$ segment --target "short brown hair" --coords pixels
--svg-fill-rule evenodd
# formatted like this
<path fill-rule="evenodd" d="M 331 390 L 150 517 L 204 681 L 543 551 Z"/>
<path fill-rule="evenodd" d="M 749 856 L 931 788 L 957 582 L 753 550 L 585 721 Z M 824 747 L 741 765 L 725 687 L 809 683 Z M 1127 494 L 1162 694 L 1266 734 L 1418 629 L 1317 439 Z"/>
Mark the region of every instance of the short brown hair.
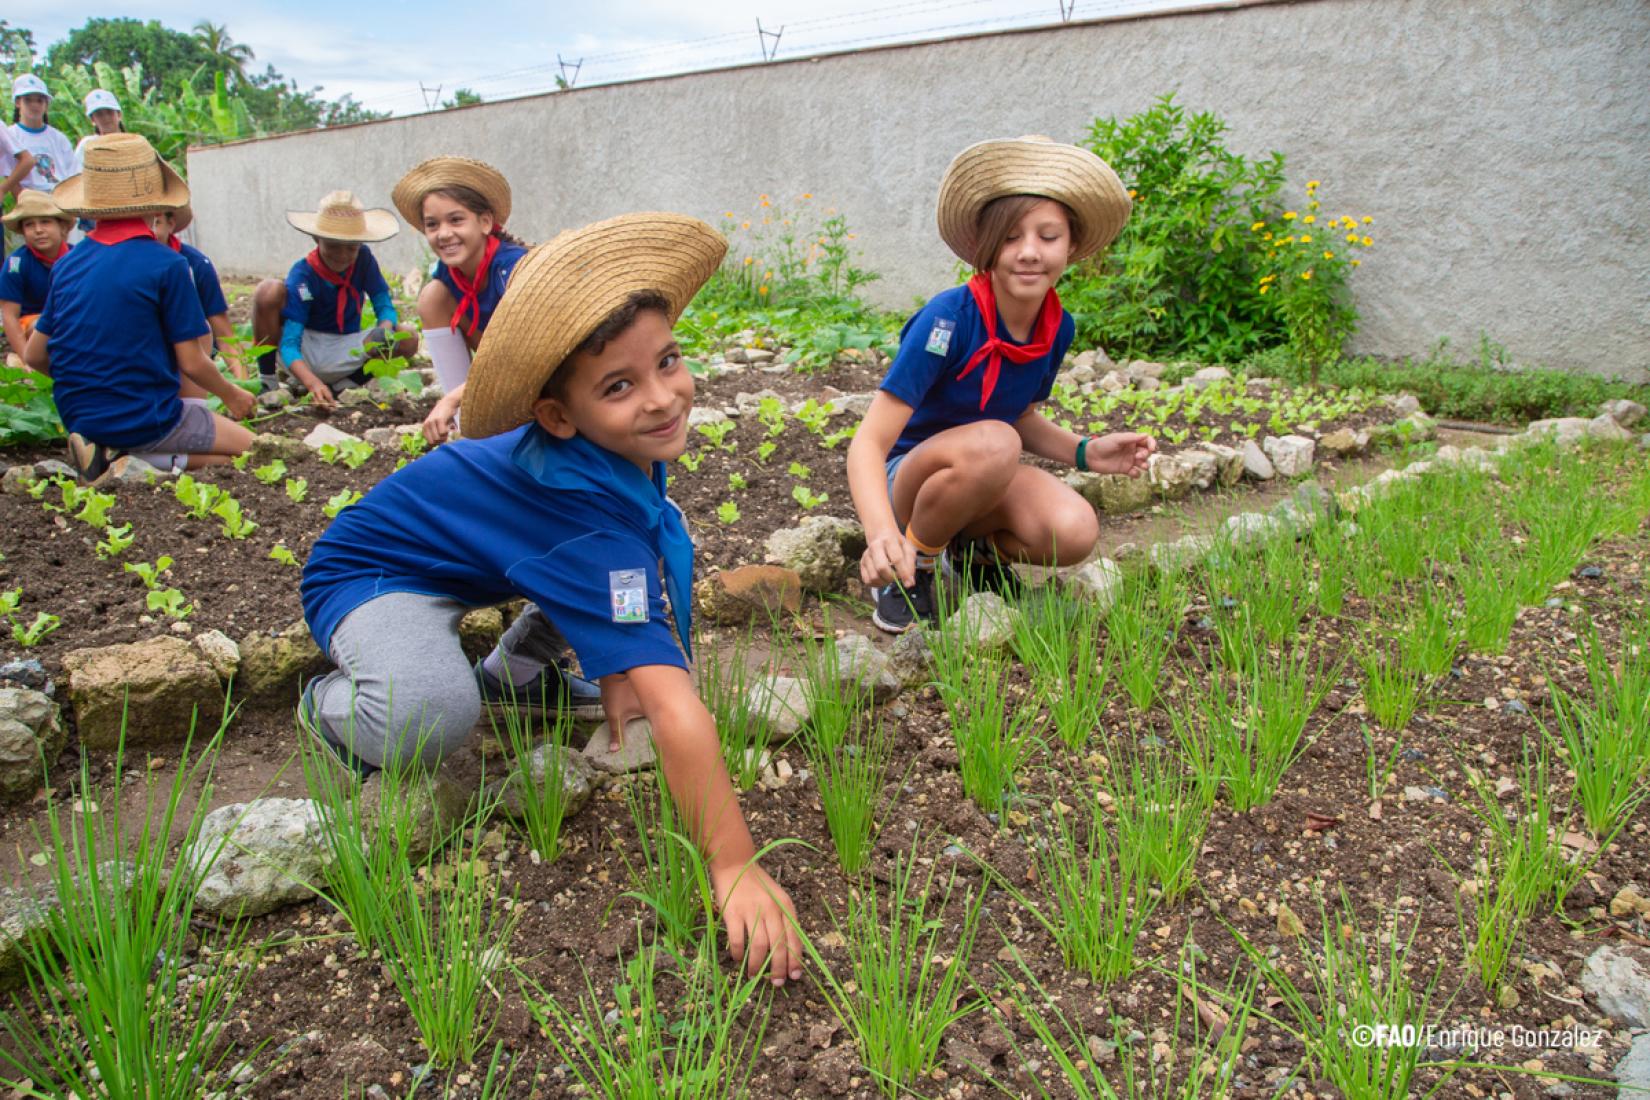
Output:
<path fill-rule="evenodd" d="M 601 355 L 607 344 L 625 332 L 635 321 L 640 313 L 650 311 L 659 313 L 669 319 L 670 315 L 670 303 L 661 293 L 651 290 L 635 291 L 617 308 L 606 316 L 596 327 L 555 369 L 541 390 L 540 398 L 564 399 L 569 373 L 566 368 L 571 359 L 580 354 Z"/>
<path fill-rule="evenodd" d="M 976 245 L 972 263 L 975 271 L 988 271 L 996 262 L 1000 251 L 1008 236 L 1030 209 L 1044 201 L 1053 201 L 1064 210 L 1068 219 L 1070 236 L 1074 242 L 1081 236 L 1081 227 L 1076 214 L 1062 202 L 1037 195 L 1017 194 L 1003 196 L 993 199 L 982 208 L 977 219 Z"/>

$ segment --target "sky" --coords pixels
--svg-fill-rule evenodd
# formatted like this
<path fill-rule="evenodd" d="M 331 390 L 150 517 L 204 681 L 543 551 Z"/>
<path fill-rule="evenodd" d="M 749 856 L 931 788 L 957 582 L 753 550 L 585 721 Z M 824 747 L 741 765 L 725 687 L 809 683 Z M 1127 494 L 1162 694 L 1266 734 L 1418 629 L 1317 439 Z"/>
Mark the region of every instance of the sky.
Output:
<path fill-rule="evenodd" d="M 1087 19 L 1123 12 L 1183 5 L 1187 0 L 615 0 L 609 4 L 494 0 L 485 3 L 369 0 L 345 6 L 323 0 L 230 4 L 191 0 L 127 0 L 120 15 L 160 22 L 185 32 L 202 18 L 226 25 L 232 37 L 256 50 L 255 71 L 270 63 L 305 88 L 318 85 L 329 99 L 349 94 L 371 109 L 414 114 L 466 87 L 490 100 L 548 90 L 565 60 L 567 78 L 582 85 L 763 60 L 758 28 L 781 32 L 765 44 L 781 58 L 916 38 L 938 37 L 1060 22 L 1063 3 L 1072 19 Z M 7 0 L 4 16 L 14 26 L 29 28 L 42 49 L 94 16 L 111 14 L 53 0 Z"/>

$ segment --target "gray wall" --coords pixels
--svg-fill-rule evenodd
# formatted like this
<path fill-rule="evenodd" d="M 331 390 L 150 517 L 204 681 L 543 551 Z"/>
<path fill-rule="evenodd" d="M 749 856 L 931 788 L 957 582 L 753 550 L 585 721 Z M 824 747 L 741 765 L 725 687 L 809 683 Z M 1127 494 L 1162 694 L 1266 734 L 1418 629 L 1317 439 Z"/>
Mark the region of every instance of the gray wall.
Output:
<path fill-rule="evenodd" d="M 606 86 L 333 130 L 190 150 L 189 175 L 202 245 L 228 273 L 279 274 L 309 246 L 281 217 L 342 186 L 382 206 L 399 174 L 421 158 L 446 152 L 473 155 L 501 167 L 516 191 L 512 229 L 531 240 L 624 211 L 669 208 L 720 222 L 724 211 L 749 212 L 762 192 L 785 198 L 808 192 L 846 212 L 867 267 L 883 273 L 872 297 L 897 308 L 948 285 L 954 262 L 934 231 L 934 198 L 940 174 L 954 153 L 978 139 L 1038 132 L 1075 141 L 1093 116 L 1134 113 L 1171 88 L 1186 107 L 1215 110 L 1230 123 L 1229 144 L 1243 153 L 1286 152 L 1294 185 L 1319 177 L 1326 210 L 1373 214 L 1379 240 L 1353 281 L 1364 322 L 1355 348 L 1382 355 L 1424 354 L 1443 336 L 1464 356 L 1485 332 L 1518 361 L 1650 380 L 1650 5 L 1638 0 L 1318 0 L 1263 4 L 951 40 Z M 407 228 L 378 250 L 392 271 L 407 271 L 420 255 L 421 235 Z"/>

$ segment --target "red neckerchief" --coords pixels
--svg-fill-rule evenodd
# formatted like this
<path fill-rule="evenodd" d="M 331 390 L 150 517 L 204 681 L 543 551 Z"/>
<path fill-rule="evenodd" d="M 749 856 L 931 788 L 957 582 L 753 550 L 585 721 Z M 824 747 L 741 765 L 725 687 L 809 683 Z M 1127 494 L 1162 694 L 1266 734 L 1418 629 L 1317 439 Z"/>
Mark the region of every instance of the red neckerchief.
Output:
<path fill-rule="evenodd" d="M 172 251 L 181 253 L 181 246 L 182 242 L 174 235 L 169 235 L 165 242 Z"/>
<path fill-rule="evenodd" d="M 467 311 L 473 314 L 473 318 L 466 332 L 473 334 L 482 321 L 478 295 L 485 288 L 490 268 L 502 240 L 496 235 L 489 235 L 478 266 L 474 282 L 470 282 L 457 267 L 449 267 L 449 274 L 462 294 L 450 323 L 451 327 L 457 330 Z"/>
<path fill-rule="evenodd" d="M 967 284 L 982 317 L 987 339 L 974 353 L 957 377 L 960 381 L 983 361 L 985 362 L 980 409 L 985 409 L 998 380 L 1002 357 L 1016 363 L 1024 363 L 1048 354 L 1061 323 L 1063 311 L 1058 295 L 1052 288 L 1047 293 L 1033 328 L 1030 343 L 1017 345 L 996 336 L 997 310 L 994 291 L 989 274 L 982 272 L 974 275 Z"/>
<path fill-rule="evenodd" d="M 107 245 L 119 244 L 130 240 L 146 238 L 155 240 L 152 226 L 148 220 L 140 217 L 99 219 L 94 229 L 87 234 L 88 239 Z"/>
<path fill-rule="evenodd" d="M 55 256 L 49 257 L 30 246 L 26 246 L 31 254 L 44 266 L 49 268 L 69 251 L 71 246 L 65 241 L 61 246 L 59 251 Z"/>
<path fill-rule="evenodd" d="M 310 267 L 326 282 L 341 289 L 337 299 L 337 325 L 340 332 L 344 329 L 347 300 L 353 300 L 359 312 L 362 298 L 360 291 L 352 285 L 355 262 L 342 274 L 337 273 L 324 263 L 317 247 L 309 253 L 307 259 Z"/>

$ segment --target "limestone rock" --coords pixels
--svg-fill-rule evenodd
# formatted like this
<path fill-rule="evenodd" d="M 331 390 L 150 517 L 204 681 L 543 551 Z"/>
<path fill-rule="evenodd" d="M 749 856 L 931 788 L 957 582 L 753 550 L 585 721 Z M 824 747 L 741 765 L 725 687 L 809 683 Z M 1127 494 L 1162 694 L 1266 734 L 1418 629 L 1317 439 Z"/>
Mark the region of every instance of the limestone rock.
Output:
<path fill-rule="evenodd" d="M 598 726 L 582 750 L 582 757 L 598 772 L 617 775 L 641 771 L 656 766 L 657 760 L 650 724 L 646 718 L 633 718 L 626 723 L 619 751 L 609 752 L 611 725 L 604 721 Z"/>
<path fill-rule="evenodd" d="M 1308 530 L 1321 520 L 1335 518 L 1340 512 L 1339 504 L 1331 494 L 1315 481 L 1308 481 L 1299 486 L 1291 496 L 1277 503 L 1271 510 L 1272 516 L 1297 532 Z"/>
<path fill-rule="evenodd" d="M 1267 436 L 1261 447 L 1279 475 L 1290 478 L 1302 476 L 1311 473 L 1315 451 L 1315 444 L 1311 439 L 1297 435 L 1288 435 L 1281 437 Z"/>
<path fill-rule="evenodd" d="M 528 758 L 528 770 L 533 788 L 542 790 L 552 770 L 559 776 L 559 783 L 564 796 L 564 819 L 574 816 L 588 805 L 601 779 L 591 756 L 549 743 L 542 743 L 535 748 Z M 513 771 L 500 784 L 499 811 L 512 821 L 522 821 L 525 816 L 523 805 L 524 778 L 520 771 Z M 601 751 L 600 755 L 612 757 L 605 752 L 608 734 L 605 725 L 592 740 Z M 650 728 L 646 740 L 651 745 Z"/>
<path fill-rule="evenodd" d="M 1370 434 L 1367 430 L 1342 428 L 1320 437 L 1318 443 L 1323 449 L 1339 457 L 1345 457 L 1362 453 L 1367 449 L 1370 441 Z"/>
<path fill-rule="evenodd" d="M 1093 600 L 1102 613 L 1109 612 L 1121 592 L 1123 581 L 1122 571 L 1115 562 L 1108 558 L 1097 558 L 1060 573 L 1059 582 L 1066 593 L 1075 598 Z"/>
<path fill-rule="evenodd" d="M 317 805 L 309 799 L 260 798 L 248 803 L 236 803 L 215 809 L 204 818 L 198 841 L 203 855 L 219 849 L 197 891 L 195 901 L 200 911 L 231 916 L 258 916 L 311 897 L 311 885 L 320 884 L 333 856 L 326 842 Z"/>
<path fill-rule="evenodd" d="M 707 406 L 694 406 L 689 414 L 688 423 L 689 429 L 696 429 L 703 425 L 711 425 L 729 422 L 731 418 L 725 413 L 718 409 Z"/>
<path fill-rule="evenodd" d="M 1632 434 L 1611 415 L 1603 414 L 1590 421 L 1586 431 L 1587 437 L 1595 441 L 1629 443 L 1633 438 Z"/>
<path fill-rule="evenodd" d="M 766 561 L 796 571 L 807 591 L 823 592 L 836 590 L 857 573 L 858 560 L 865 550 L 865 537 L 860 524 L 830 516 L 815 516 L 804 519 L 798 527 L 778 529 L 768 537 L 765 546 Z"/>
<path fill-rule="evenodd" d="M 1105 373 L 1098 381 L 1099 388 L 1109 393 L 1115 393 L 1128 388 L 1131 380 L 1127 375 L 1120 371 L 1112 370 Z"/>
<path fill-rule="evenodd" d="M 1650 1027 L 1650 950 L 1629 946 L 1620 949 L 1606 945 L 1595 950 L 1583 964 L 1581 985 L 1585 993 L 1593 999 L 1603 1013 L 1631 1028 L 1640 1029 Z"/>
<path fill-rule="evenodd" d="M 240 662 L 240 649 L 233 640 L 216 629 L 209 629 L 193 636 L 192 643 L 220 679 L 227 681 L 236 675 Z"/>
<path fill-rule="evenodd" d="M 1211 442 L 1201 442 L 1194 448 L 1194 452 L 1206 453 L 1213 458 L 1217 469 L 1216 480 L 1220 485 L 1228 487 L 1235 486 L 1243 476 L 1245 469 L 1244 456 L 1239 449 Z"/>
<path fill-rule="evenodd" d="M 1224 525 L 1227 539 L 1234 545 L 1241 547 L 1250 547 L 1263 542 L 1277 534 L 1284 526 L 1283 522 L 1274 516 L 1265 513 L 1247 512 L 1233 515 L 1227 518 Z"/>
<path fill-rule="evenodd" d="M 28 658 L 6 662 L 0 665 L 0 686 L 11 686 L 29 688 L 41 692 L 49 698 L 55 694 L 55 685 L 47 674 L 43 665 L 37 658 Z"/>
<path fill-rule="evenodd" d="M 695 589 L 700 611 L 707 621 L 727 625 L 740 625 L 754 621 L 765 621 L 781 613 L 794 615 L 800 611 L 803 581 L 797 570 L 774 565 L 754 564 L 716 572 L 700 581 Z"/>
<path fill-rule="evenodd" d="M 46 766 L 52 762 L 61 748 L 64 736 L 57 705 L 42 692 L 23 687 L 0 687 L 0 802 L 14 802 L 31 796 L 44 782 Z"/>
<path fill-rule="evenodd" d="M 913 687 L 927 683 L 931 678 L 935 660 L 922 629 L 911 629 L 898 636 L 888 651 L 888 671 L 906 687 Z"/>
<path fill-rule="evenodd" d="M 1151 545 L 1148 555 L 1152 566 L 1162 572 L 1179 572 L 1190 568 L 1203 559 L 1213 547 L 1213 540 L 1204 535 L 1187 535 L 1175 541 Z"/>
<path fill-rule="evenodd" d="M 38 478 L 36 467 L 31 464 L 9 466 L 0 477 L 0 492 L 13 495 L 22 495 Z"/>
<path fill-rule="evenodd" d="M 48 934 L 51 920 L 57 907 L 55 900 L 48 893 L 43 901 L 27 891 L 0 887 L 0 992 L 26 985 L 26 963 L 31 945 L 37 943 Z"/>
<path fill-rule="evenodd" d="M 1616 1064 L 1613 1071 L 1617 1084 L 1617 1097 L 1622 1099 L 1650 1094 L 1650 1032 L 1635 1038 L 1627 1053 Z"/>
<path fill-rule="evenodd" d="M 852 689 L 856 687 L 869 690 L 873 701 L 882 702 L 891 699 L 898 694 L 902 686 L 900 680 L 889 669 L 889 658 L 868 638 L 858 633 L 847 633 L 836 641 L 837 672 L 845 688 Z"/>
<path fill-rule="evenodd" d="M 393 450 L 400 448 L 403 437 L 410 435 L 422 435 L 422 427 L 418 424 L 411 424 L 392 427 L 379 427 L 368 429 L 363 433 L 363 439 L 377 448 Z"/>
<path fill-rule="evenodd" d="M 1587 437 L 1591 420 L 1579 417 L 1563 417 L 1538 420 L 1530 423 L 1524 433 L 1531 438 L 1550 438 L 1561 446 L 1575 446 Z"/>
<path fill-rule="evenodd" d="M 1155 453 L 1148 460 L 1146 479 L 1151 489 L 1169 499 L 1179 499 L 1190 494 L 1203 470 L 1200 466 L 1179 454 L 1172 455 Z M 1211 483 L 1214 464 L 1212 456 L 1205 455 L 1211 475 Z"/>
<path fill-rule="evenodd" d="M 1277 932 L 1281 935 L 1294 937 L 1303 935 L 1306 930 L 1302 921 L 1286 903 L 1279 903 L 1276 915 Z"/>
<path fill-rule="evenodd" d="M 863 417 L 869 409 L 872 402 L 876 396 L 874 392 L 848 394 L 834 398 L 829 402 L 833 415 L 850 415 L 856 417 Z"/>
<path fill-rule="evenodd" d="M 1195 372 L 1186 380 L 1185 385 L 1188 389 L 1201 390 L 1217 383 L 1230 380 L 1232 376 L 1228 368 L 1217 366 L 1209 366 Z"/>
<path fill-rule="evenodd" d="M 318 671 L 323 659 L 305 623 L 300 620 L 278 634 L 250 634 L 240 642 L 241 664 L 236 686 L 237 694 L 243 698 L 263 698 L 296 702 L 302 677 L 307 673 Z"/>
<path fill-rule="evenodd" d="M 160 470 L 135 455 L 128 455 L 120 457 L 110 466 L 109 483 L 151 485 L 162 475 Z"/>
<path fill-rule="evenodd" d="M 294 399 L 292 392 L 286 386 L 278 385 L 257 395 L 256 401 L 261 408 L 273 410 L 291 404 Z"/>
<path fill-rule="evenodd" d="M 1398 420 L 1393 427 L 1411 443 L 1427 441 L 1436 438 L 1437 432 L 1436 421 L 1423 412 L 1415 412 Z"/>
<path fill-rule="evenodd" d="M 1643 404 L 1623 398 L 1605 402 L 1600 409 L 1601 415 L 1609 416 L 1622 428 L 1631 429 L 1645 417 L 1647 410 Z"/>
<path fill-rule="evenodd" d="M 248 465 L 253 467 L 267 464 L 277 458 L 290 463 L 304 458 L 309 452 L 302 441 L 292 437 L 269 433 L 258 433 L 253 438 L 252 444 L 248 450 Z"/>
<path fill-rule="evenodd" d="M 966 646 L 983 650 L 1002 649 L 1011 644 L 1021 612 L 1006 603 L 999 595 L 989 592 L 978 592 L 969 596 L 945 622 L 945 631 L 962 631 Z"/>
<path fill-rule="evenodd" d="M 342 431 L 325 422 L 320 422 L 301 440 L 304 446 L 316 451 L 327 445 L 339 445 L 360 442 L 358 437 Z"/>
<path fill-rule="evenodd" d="M 1253 439 L 1244 441 L 1240 449 L 1243 475 L 1255 480 L 1264 481 L 1271 480 L 1277 476 L 1277 472 L 1271 461 Z"/>
<path fill-rule="evenodd" d="M 1126 373 L 1138 380 L 1147 377 L 1160 380 L 1166 369 L 1166 364 L 1150 361 L 1132 360 L 1124 368 Z"/>
<path fill-rule="evenodd" d="M 1389 408 L 1400 417 L 1422 412 L 1422 407 L 1418 399 L 1413 394 L 1403 394 L 1387 396 L 1386 402 Z"/>
<path fill-rule="evenodd" d="M 1134 511 L 1148 506 L 1152 499 L 1152 487 L 1147 478 L 1073 471 L 1065 476 L 1064 481 L 1100 511 L 1113 514 Z"/>
<path fill-rule="evenodd" d="M 68 699 L 74 709 L 80 740 L 88 749 L 113 749 L 120 741 L 123 715 L 128 744 L 180 743 L 188 736 L 197 716 L 207 729 L 215 725 L 223 706 L 223 692 L 216 672 L 199 651 L 181 637 L 163 635 L 141 642 L 70 651 L 62 660 L 68 679 Z"/>
<path fill-rule="evenodd" d="M 745 706 L 747 713 L 764 721 L 773 736 L 780 739 L 795 737 L 811 718 L 811 706 L 802 681 L 790 677 L 773 676 L 755 681 L 747 691 Z"/>
<path fill-rule="evenodd" d="M 743 413 L 754 413 L 758 411 L 764 399 L 772 399 L 778 401 L 783 405 L 783 400 L 780 395 L 770 389 L 764 389 L 753 394 L 743 391 L 736 393 L 733 404 Z"/>

